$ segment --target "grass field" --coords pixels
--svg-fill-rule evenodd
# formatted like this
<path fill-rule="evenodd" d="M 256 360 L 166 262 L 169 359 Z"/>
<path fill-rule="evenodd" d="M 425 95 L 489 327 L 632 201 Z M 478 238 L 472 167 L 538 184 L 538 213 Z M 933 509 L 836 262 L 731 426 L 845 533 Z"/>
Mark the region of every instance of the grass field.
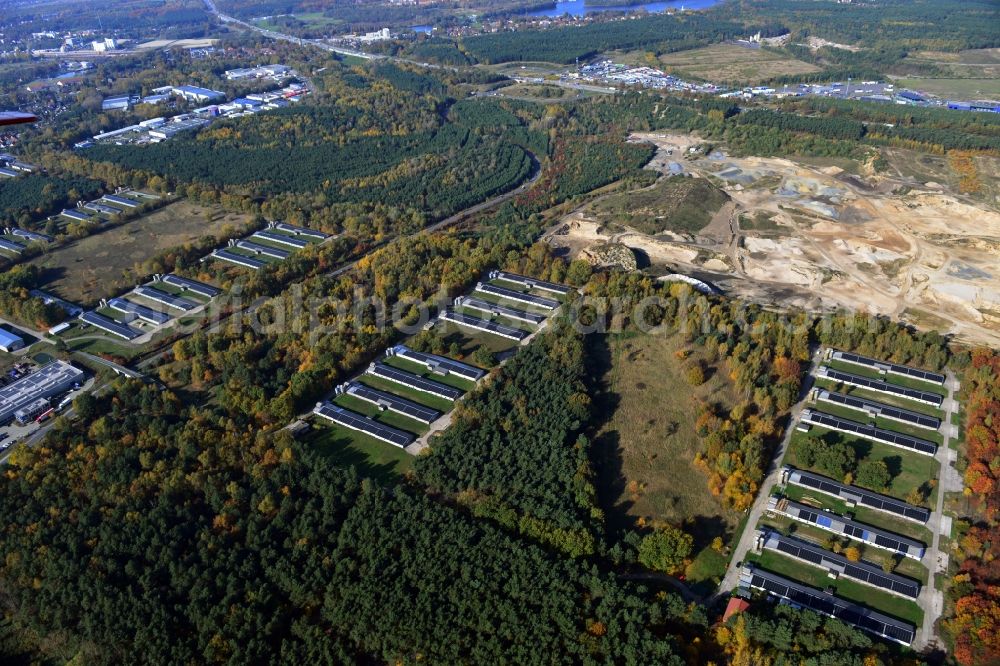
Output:
<path fill-rule="evenodd" d="M 858 465 L 868 460 L 884 460 L 893 477 L 888 490 L 880 489 L 871 489 L 905 500 L 912 490 L 923 487 L 927 499 L 924 504 L 932 507 L 935 498 L 936 488 L 927 493 L 931 481 L 938 478 L 940 465 L 934 458 L 914 453 L 884 444 L 850 437 L 845 434 L 814 426 L 808 434 L 796 430 L 793 434 L 784 462 L 793 466 L 825 474 L 824 470 L 804 465 L 799 454 L 802 441 L 811 436 L 830 443 L 845 442 L 855 449 Z"/>
<path fill-rule="evenodd" d="M 302 439 L 304 445 L 318 451 L 334 464 L 343 467 L 354 467 L 360 475 L 390 482 L 397 481 L 407 471 L 412 468 L 414 458 L 400 448 L 351 430 L 323 423 L 321 419 L 314 419 L 313 430 Z"/>
<path fill-rule="evenodd" d="M 811 73 L 820 71 L 819 67 L 777 52 L 763 49 L 753 49 L 731 44 L 717 44 L 701 48 L 665 54 L 659 57 L 659 62 L 668 72 L 692 78 L 697 78 L 718 83 L 753 84 L 781 76 Z"/>
<path fill-rule="evenodd" d="M 248 216 L 224 212 L 220 209 L 206 208 L 181 200 L 121 226 L 88 237 L 52 252 L 35 258 L 30 262 L 44 269 L 46 281 L 43 288 L 67 300 L 86 306 L 93 305 L 102 298 L 114 295 L 137 283 L 136 268 L 159 252 L 210 235 L 220 239 L 229 229 L 244 225 L 249 220 Z"/>
<path fill-rule="evenodd" d="M 385 425 L 420 435 L 428 431 L 428 427 L 420 421 L 414 420 L 396 412 L 380 409 L 371 403 L 350 395 L 342 394 L 334 398 L 332 402 L 337 405 L 369 417 L 376 421 Z"/>
<path fill-rule="evenodd" d="M 698 400 L 714 401 L 730 407 L 735 401 L 722 372 L 714 372 L 703 386 L 691 387 L 682 377 L 683 364 L 674 354 L 684 347 L 679 338 L 625 333 L 605 336 L 588 336 L 593 372 L 603 371 L 604 393 L 595 397 L 596 412 L 609 415 L 592 435 L 599 489 L 612 528 L 630 529 L 641 519 L 681 524 L 695 537 L 694 561 L 688 571 L 689 582 L 711 584 L 725 572 L 726 558 L 707 547 L 717 535 L 727 541 L 740 517 L 728 511 L 709 492 L 705 475 L 692 462 L 701 445 L 695 429 Z"/>
<path fill-rule="evenodd" d="M 772 551 L 765 551 L 759 554 L 750 555 L 747 559 L 756 562 L 760 567 L 777 574 L 782 575 L 818 589 L 832 588 L 833 593 L 840 597 L 866 606 L 920 626 L 924 614 L 917 604 L 912 601 L 891 594 L 848 578 L 830 579 L 825 570 L 779 554 Z"/>
<path fill-rule="evenodd" d="M 453 343 L 457 343 L 461 357 L 467 357 L 474 353 L 480 346 L 484 346 L 495 355 L 506 352 L 518 346 L 517 341 L 473 329 L 460 326 L 451 322 L 442 321 L 436 325 L 437 332 L 449 347 Z"/>
<path fill-rule="evenodd" d="M 712 217 L 729 199 L 724 193 L 706 179 L 695 179 L 676 176 L 661 179 L 651 187 L 607 196 L 595 201 L 589 209 L 602 222 L 612 222 L 628 226 L 646 234 L 653 235 L 667 231 L 679 233 L 696 234 L 711 222 Z"/>
<path fill-rule="evenodd" d="M 1000 78 L 906 78 L 895 80 L 897 87 L 910 89 L 949 99 L 971 100 L 986 99 L 995 99 L 1000 97 Z"/>
<path fill-rule="evenodd" d="M 402 385 L 385 379 L 368 374 L 363 374 L 357 378 L 362 383 L 376 389 L 389 392 L 443 412 L 449 411 L 454 407 L 452 402 Z"/>

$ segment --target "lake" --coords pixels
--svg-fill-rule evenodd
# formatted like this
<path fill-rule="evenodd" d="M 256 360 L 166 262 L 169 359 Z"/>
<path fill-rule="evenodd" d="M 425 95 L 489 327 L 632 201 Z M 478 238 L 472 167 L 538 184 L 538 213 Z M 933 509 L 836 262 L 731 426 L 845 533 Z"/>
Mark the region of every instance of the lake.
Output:
<path fill-rule="evenodd" d="M 583 16 L 587 14 L 606 11 L 631 12 L 642 10 L 652 13 L 660 13 L 670 9 L 704 9 L 715 5 L 718 0 L 676 0 L 644 3 L 631 5 L 609 6 L 592 5 L 585 4 L 585 0 L 569 0 L 557 2 L 554 7 L 526 12 L 524 15 L 538 17 L 558 17 L 567 14 L 574 16 Z"/>

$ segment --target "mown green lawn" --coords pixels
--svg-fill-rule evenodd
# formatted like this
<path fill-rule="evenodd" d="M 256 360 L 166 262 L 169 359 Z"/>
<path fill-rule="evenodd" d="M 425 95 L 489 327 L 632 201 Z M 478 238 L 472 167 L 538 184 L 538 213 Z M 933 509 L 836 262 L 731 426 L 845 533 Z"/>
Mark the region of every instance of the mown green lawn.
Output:
<path fill-rule="evenodd" d="M 381 410 L 375 405 L 351 395 L 344 394 L 334 397 L 333 403 L 345 408 L 356 412 L 388 426 L 404 430 L 419 435 L 427 432 L 428 426 L 421 422 L 389 410 Z"/>
<path fill-rule="evenodd" d="M 926 499 L 924 505 L 933 506 L 937 490 L 931 481 L 938 478 L 940 466 L 935 458 L 910 452 L 900 448 L 858 438 L 814 425 L 809 433 L 798 431 L 793 432 L 788 450 L 784 459 L 784 463 L 821 474 L 828 475 L 825 471 L 814 466 L 805 465 L 801 458 L 800 451 L 801 443 L 808 437 L 816 437 L 827 443 L 845 442 L 855 449 L 859 466 L 866 461 L 885 461 L 893 477 L 888 489 L 871 488 L 871 490 L 884 493 L 903 500 L 915 489 L 923 488 Z"/>
<path fill-rule="evenodd" d="M 374 478 L 383 482 L 394 483 L 399 481 L 404 473 L 412 468 L 414 458 L 400 448 L 355 431 L 324 422 L 319 417 L 313 420 L 313 431 L 302 438 L 303 445 L 312 448 L 320 453 L 332 463 L 340 467 L 354 467 L 361 476 Z"/>

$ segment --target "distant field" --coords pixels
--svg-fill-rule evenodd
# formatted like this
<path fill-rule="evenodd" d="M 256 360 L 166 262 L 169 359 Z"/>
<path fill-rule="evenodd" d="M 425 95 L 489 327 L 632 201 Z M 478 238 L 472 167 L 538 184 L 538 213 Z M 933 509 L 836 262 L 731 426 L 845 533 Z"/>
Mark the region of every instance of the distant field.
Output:
<path fill-rule="evenodd" d="M 44 268 L 47 274 L 45 288 L 72 302 L 87 305 L 131 287 L 136 283 L 135 269 L 160 251 L 181 245 L 207 235 L 221 237 L 228 226 L 240 227 L 250 220 L 247 216 L 204 207 L 180 200 L 148 215 L 105 232 L 95 234 L 56 251 L 36 257 L 31 263 Z"/>
<path fill-rule="evenodd" d="M 762 49 L 752 49 L 730 44 L 719 44 L 701 48 L 661 55 L 659 61 L 670 73 L 721 83 L 742 83 L 751 84 L 761 82 L 779 76 L 806 74 L 820 71 L 820 67 L 777 53 Z"/>
<path fill-rule="evenodd" d="M 896 79 L 895 84 L 899 87 L 906 88 L 946 98 L 977 99 L 995 99 L 1000 98 L 1000 77 L 994 78 L 926 78 Z"/>
<path fill-rule="evenodd" d="M 738 516 L 726 511 L 708 489 L 706 476 L 694 466 L 693 459 L 701 447 L 695 427 L 698 400 L 713 401 L 729 407 L 736 402 L 723 373 L 714 373 L 704 385 L 692 388 L 682 377 L 684 363 L 674 353 L 685 346 L 676 336 L 623 334 L 605 337 L 607 347 L 593 339 L 595 358 L 603 356 L 608 364 L 603 378 L 609 394 L 595 399 L 599 407 L 608 411 L 608 418 L 593 435 L 600 493 L 611 522 L 622 528 L 631 527 L 638 518 L 681 524 L 690 519 L 685 529 L 695 534 L 696 565 L 688 574 L 689 579 L 696 574 L 707 581 L 725 570 L 725 558 L 706 547 L 716 535 L 727 538 L 737 523 Z"/>

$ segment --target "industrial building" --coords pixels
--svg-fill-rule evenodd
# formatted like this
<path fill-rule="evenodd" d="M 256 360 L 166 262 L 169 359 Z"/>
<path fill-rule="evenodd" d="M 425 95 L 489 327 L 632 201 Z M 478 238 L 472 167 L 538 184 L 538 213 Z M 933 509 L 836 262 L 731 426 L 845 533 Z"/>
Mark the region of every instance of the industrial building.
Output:
<path fill-rule="evenodd" d="M 748 563 L 743 566 L 740 575 L 740 587 L 747 590 L 752 589 L 764 590 L 768 595 L 795 606 L 807 608 L 816 612 L 839 620 L 876 636 L 909 646 L 913 641 L 916 634 L 915 626 L 827 593 L 766 571 Z"/>
<path fill-rule="evenodd" d="M 454 401 L 461 397 L 465 393 L 461 389 L 440 383 L 420 376 L 385 364 L 377 361 L 369 366 L 367 373 L 380 378 L 405 386 L 414 390 L 447 400 Z"/>
<path fill-rule="evenodd" d="M 25 248 L 23 244 L 17 242 L 9 239 L 0 238 L 0 249 L 6 250 L 18 254 L 22 253 Z"/>
<path fill-rule="evenodd" d="M 30 242 L 51 243 L 55 240 L 52 236 L 15 227 L 7 228 L 7 233 L 24 239 Z"/>
<path fill-rule="evenodd" d="M 251 237 L 289 246 L 298 249 L 302 249 L 312 244 L 307 241 L 287 235 L 266 231 L 258 231 L 251 235 Z"/>
<path fill-rule="evenodd" d="M 323 241 L 330 236 L 320 231 L 298 226 L 283 222 L 271 222 L 268 227 L 297 236 L 303 236 Z"/>
<path fill-rule="evenodd" d="M 439 319 L 443 321 L 448 321 L 461 326 L 489 333 L 519 342 L 528 336 L 528 333 L 520 329 L 500 324 L 487 320 L 459 313 L 449 308 L 442 311 L 439 315 Z"/>
<path fill-rule="evenodd" d="M 51 408 L 50 400 L 48 398 L 40 397 L 14 412 L 14 420 L 20 425 L 26 425 L 43 413 Z"/>
<path fill-rule="evenodd" d="M 815 389 L 814 396 L 815 400 L 832 404 L 864 414 L 872 418 L 878 417 L 930 430 L 938 430 L 942 421 L 938 418 L 907 410 L 875 401 L 825 390 L 826 389 Z"/>
<path fill-rule="evenodd" d="M 475 291 L 491 295 L 508 300 L 519 302 L 534 306 L 542 309 L 551 310 L 556 308 L 561 304 L 557 301 L 552 299 L 537 296 L 489 284 L 480 283 L 475 286 Z"/>
<path fill-rule="evenodd" d="M 430 424 L 441 416 L 441 412 L 390 393 L 371 388 L 359 382 L 353 381 L 337 389 L 338 394 L 344 393 L 377 406 L 380 409 L 386 409 L 426 424 Z"/>
<path fill-rule="evenodd" d="M 210 120 L 203 118 L 188 118 L 167 123 L 149 131 L 149 136 L 154 139 L 163 140 L 167 140 L 181 133 L 198 129 L 208 124 Z"/>
<path fill-rule="evenodd" d="M 122 213 L 120 209 L 108 206 L 97 201 L 84 203 L 83 208 L 95 212 L 101 213 L 112 216 L 116 216 Z"/>
<path fill-rule="evenodd" d="M 859 487 L 842 483 L 817 474 L 785 465 L 782 471 L 781 484 L 792 484 L 829 495 L 847 503 L 848 507 L 859 505 L 919 523 L 924 524 L 929 520 L 931 513 L 929 509 L 917 506 Z"/>
<path fill-rule="evenodd" d="M 0 176 L 11 178 L 15 178 L 20 175 L 17 171 L 4 167 L 0 167 Z"/>
<path fill-rule="evenodd" d="M 17 411 L 39 399 L 46 399 L 70 389 L 84 380 L 84 373 L 73 365 L 57 359 L 38 370 L 4 387 L 0 387 L 0 423 L 7 423 L 12 419 Z"/>
<path fill-rule="evenodd" d="M 532 288 L 547 291 L 561 295 L 569 294 L 573 289 L 565 285 L 521 275 L 503 271 L 494 271 L 489 274 L 490 280 L 499 280 L 504 281 L 522 286 L 526 288 Z"/>
<path fill-rule="evenodd" d="M 883 374 L 893 374 L 926 382 L 940 386 L 944 384 L 946 377 L 942 374 L 923 370 L 899 364 L 881 361 L 860 355 L 828 348 L 826 352 L 827 359 L 848 363 L 875 370 Z"/>
<path fill-rule="evenodd" d="M 82 222 L 92 220 L 91 216 L 78 210 L 72 209 L 64 209 L 60 214 L 61 216 L 74 221 L 78 221 Z"/>
<path fill-rule="evenodd" d="M 233 245 L 238 248 L 256 255 L 259 255 L 281 260 L 287 259 L 292 253 L 287 250 L 279 249 L 245 240 L 234 241 Z"/>
<path fill-rule="evenodd" d="M 141 336 L 143 332 L 129 325 L 120 323 L 115 320 L 94 311 L 89 311 L 81 314 L 78 318 L 85 323 L 93 326 L 111 334 L 129 341 L 133 340 Z"/>
<path fill-rule="evenodd" d="M 58 306 L 62 309 L 71 317 L 75 317 L 82 313 L 83 309 L 76 305 L 58 297 L 58 296 L 38 289 L 34 289 L 29 292 L 29 296 L 42 299 L 47 306 L 53 304 Z"/>
<path fill-rule="evenodd" d="M 212 252 L 210 256 L 224 261 L 255 270 L 259 270 L 267 265 L 267 262 L 257 259 L 229 251 L 225 249 L 219 249 Z"/>
<path fill-rule="evenodd" d="M 937 445 L 930 441 L 846 419 L 807 408 L 803 410 L 800 422 L 818 426 L 867 440 L 881 443 L 929 456 L 935 456 L 937 449 Z"/>
<path fill-rule="evenodd" d="M 940 394 L 908 388 L 894 384 L 888 383 L 881 379 L 873 379 L 841 371 L 822 365 L 817 371 L 817 377 L 827 379 L 839 383 L 912 400 L 940 408 L 943 402 L 943 398 Z"/>
<path fill-rule="evenodd" d="M 350 410 L 345 409 L 328 402 L 319 402 L 314 409 L 313 413 L 343 427 L 360 432 L 402 448 L 404 448 L 417 438 L 414 434 L 382 424 Z"/>
<path fill-rule="evenodd" d="M 898 596 L 915 600 L 919 595 L 921 584 L 917 581 L 895 574 L 885 572 L 881 567 L 862 560 L 855 562 L 843 555 L 829 551 L 813 543 L 794 537 L 786 536 L 776 531 L 764 528 L 759 531 L 758 542 L 759 548 L 778 552 L 827 571 L 831 577 L 845 577 Z"/>
<path fill-rule="evenodd" d="M 511 319 L 535 325 L 540 324 L 545 321 L 546 316 L 540 314 L 528 312 L 475 298 L 462 296 L 455 299 L 454 304 L 457 307 L 461 307 L 485 313 L 494 316 L 502 316 Z"/>
<path fill-rule="evenodd" d="M 424 366 L 431 372 L 442 376 L 453 375 L 475 383 L 485 375 L 486 371 L 480 368 L 445 357 L 433 354 L 415 351 L 402 343 L 386 350 L 386 357 L 395 356 Z"/>
<path fill-rule="evenodd" d="M 170 285 L 183 291 L 190 291 L 195 294 L 209 298 L 213 298 L 221 294 L 222 290 L 202 282 L 179 276 L 172 274 L 154 276 L 155 280 Z"/>
<path fill-rule="evenodd" d="M 166 314 L 127 300 L 123 298 L 113 298 L 107 301 L 106 306 L 117 311 L 134 316 L 153 325 L 162 325 L 168 322 L 172 318 Z"/>
<path fill-rule="evenodd" d="M 137 295 L 162 304 L 169 307 L 185 312 L 195 309 L 199 305 L 191 301 L 150 286 L 137 286 L 133 291 Z"/>
<path fill-rule="evenodd" d="M 113 204 L 123 206 L 127 208 L 136 208 L 140 205 L 139 202 L 129 198 L 111 194 L 107 194 L 102 197 L 103 200 Z"/>
<path fill-rule="evenodd" d="M 183 98 L 191 102 L 199 104 L 205 104 L 225 98 L 225 94 L 222 92 L 196 86 L 184 85 L 184 86 L 169 87 L 170 92 Z M 156 93 L 161 90 L 159 88 L 153 92 Z"/>
<path fill-rule="evenodd" d="M 815 526 L 838 535 L 852 538 L 863 543 L 887 550 L 919 561 L 923 556 L 925 548 L 923 543 L 870 525 L 849 519 L 828 511 L 821 510 L 781 497 L 771 496 L 768 502 L 768 511 L 786 516 L 800 522 Z"/>
<path fill-rule="evenodd" d="M 0 351 L 9 353 L 24 348 L 24 340 L 18 335 L 2 328 L 0 328 Z"/>

